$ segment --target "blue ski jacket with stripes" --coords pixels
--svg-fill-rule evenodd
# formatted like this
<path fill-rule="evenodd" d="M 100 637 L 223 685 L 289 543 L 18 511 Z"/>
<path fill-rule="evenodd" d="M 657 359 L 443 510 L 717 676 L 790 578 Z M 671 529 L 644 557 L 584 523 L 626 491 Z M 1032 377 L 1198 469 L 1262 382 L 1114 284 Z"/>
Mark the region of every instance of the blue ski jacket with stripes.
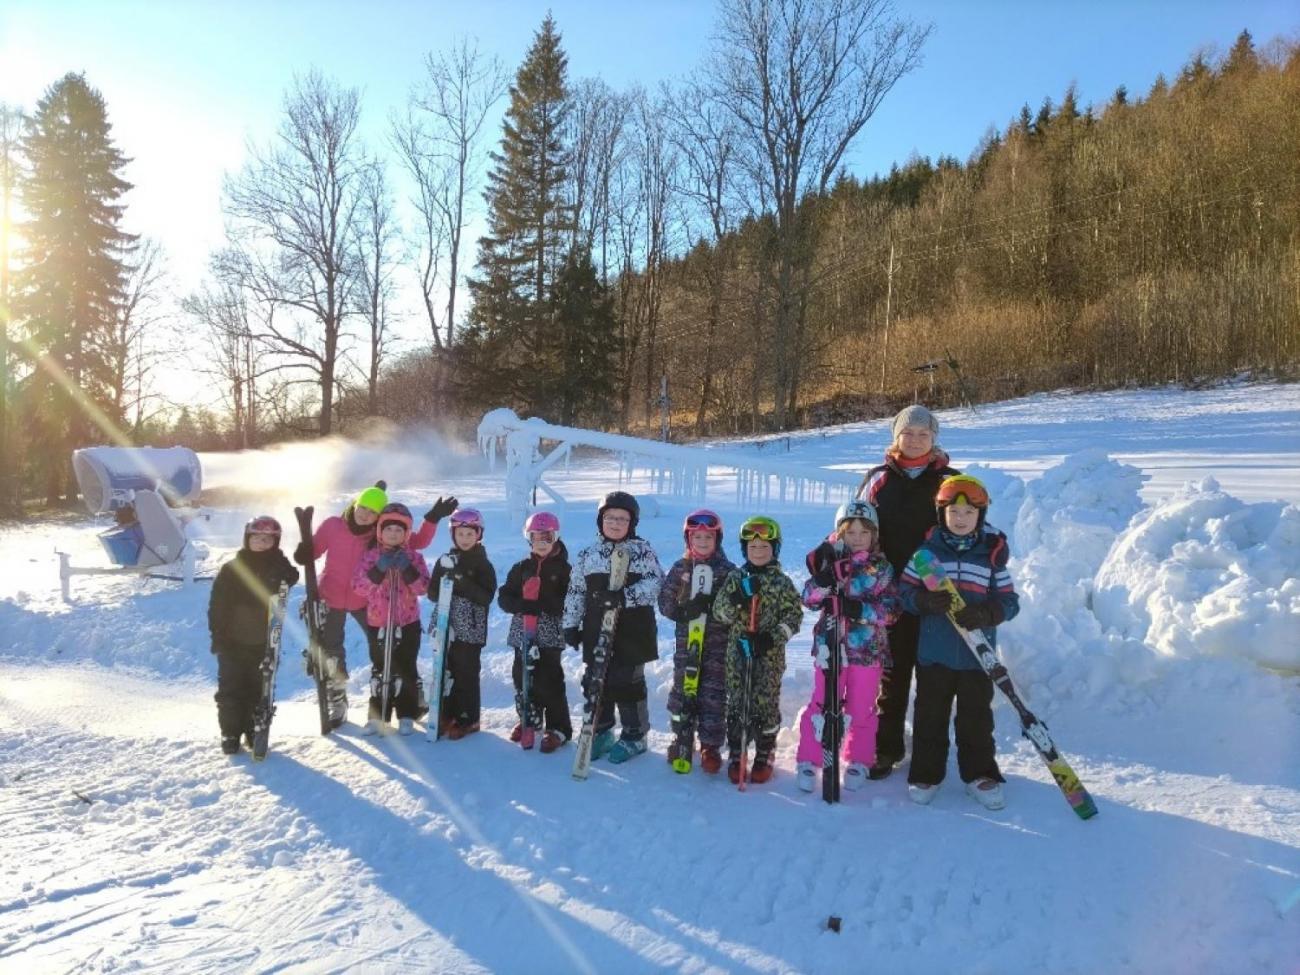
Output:
<path fill-rule="evenodd" d="M 1006 622 L 1015 617 L 1019 610 L 1019 598 L 1006 567 L 1009 553 L 1005 534 L 987 525 L 981 529 L 981 537 L 971 549 L 958 553 L 946 543 L 937 527 L 930 530 L 921 546 L 921 550 L 930 550 L 969 605 L 995 600 L 1000 603 Z M 980 670 L 980 665 L 946 615 L 927 614 L 921 615 L 917 660 L 919 666 L 937 664 L 956 670 Z M 910 612 L 917 613 L 916 595 L 925 588 L 914 568 L 914 562 L 910 559 L 899 580 L 899 593 L 902 604 Z M 993 628 L 982 631 L 991 648 L 996 649 L 996 636 Z"/>

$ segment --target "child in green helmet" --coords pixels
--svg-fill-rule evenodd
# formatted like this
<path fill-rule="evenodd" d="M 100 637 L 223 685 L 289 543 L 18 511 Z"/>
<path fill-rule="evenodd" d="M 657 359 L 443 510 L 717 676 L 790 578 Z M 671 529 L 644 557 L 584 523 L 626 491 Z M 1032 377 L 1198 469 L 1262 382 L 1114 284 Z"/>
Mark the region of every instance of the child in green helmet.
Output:
<path fill-rule="evenodd" d="M 741 783 L 750 739 L 755 742 L 754 764 L 748 780 L 760 785 L 772 777 L 776 738 L 781 722 L 779 695 L 785 664 L 785 645 L 800 629 L 803 613 L 799 592 L 778 563 L 782 535 L 777 521 L 764 516 L 753 516 L 741 526 L 739 536 L 745 558 L 744 564 L 726 577 L 713 605 L 713 619 L 730 627 L 727 662 L 727 738 L 730 757 L 728 775 L 733 783 Z"/>

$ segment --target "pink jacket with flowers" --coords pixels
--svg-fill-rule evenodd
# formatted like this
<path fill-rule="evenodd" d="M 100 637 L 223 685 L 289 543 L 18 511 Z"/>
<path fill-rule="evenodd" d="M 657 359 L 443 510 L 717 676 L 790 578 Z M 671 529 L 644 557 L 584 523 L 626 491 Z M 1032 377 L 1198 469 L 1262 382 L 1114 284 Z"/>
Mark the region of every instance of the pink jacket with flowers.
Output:
<path fill-rule="evenodd" d="M 329 608 L 353 611 L 366 608 L 366 599 L 355 591 L 354 582 L 359 562 L 374 538 L 373 529 L 360 535 L 353 533 L 345 516 L 332 516 L 322 522 L 313 535 L 313 552 L 316 559 L 327 556 L 318 584 L 320 595 Z M 434 540 L 437 526 L 434 522 L 424 521 L 408 542 L 413 549 L 424 549 Z"/>
<path fill-rule="evenodd" d="M 368 624 L 377 627 L 386 626 L 388 613 L 389 579 L 395 570 L 391 570 L 383 582 L 376 584 L 369 578 L 369 573 L 385 550 L 378 545 L 365 550 L 360 559 L 353 578 L 353 590 L 365 602 Z M 404 548 L 411 560 L 411 564 L 419 573 L 415 580 L 408 582 L 399 577 L 397 597 L 397 625 L 403 626 L 420 620 L 419 598 L 427 591 L 430 578 L 430 571 L 422 555 L 408 542 Z"/>

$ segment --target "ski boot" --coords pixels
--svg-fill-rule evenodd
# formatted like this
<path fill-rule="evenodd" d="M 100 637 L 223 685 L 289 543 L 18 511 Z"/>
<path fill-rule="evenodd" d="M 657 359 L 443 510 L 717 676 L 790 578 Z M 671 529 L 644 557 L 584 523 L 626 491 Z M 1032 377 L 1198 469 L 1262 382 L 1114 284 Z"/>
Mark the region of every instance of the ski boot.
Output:
<path fill-rule="evenodd" d="M 861 789 L 869 777 L 869 769 L 865 764 L 855 762 L 848 765 L 844 773 L 843 782 L 843 788 L 848 791 L 857 791 Z"/>
<path fill-rule="evenodd" d="M 1004 808 L 1005 801 L 1001 784 L 992 778 L 983 777 L 966 784 L 966 792 L 977 801 L 986 809 L 995 811 Z"/>
<path fill-rule="evenodd" d="M 644 739 L 619 739 L 608 752 L 608 761 L 613 764 L 621 764 L 647 751 L 647 745 Z"/>
<path fill-rule="evenodd" d="M 593 738 L 591 749 L 591 760 L 597 760 L 607 755 L 615 745 L 616 739 L 613 730 L 609 729 L 598 734 Z"/>
<path fill-rule="evenodd" d="M 915 803 L 922 805 L 929 805 L 936 796 L 939 790 L 939 786 L 934 784 L 914 783 L 909 783 L 908 788 L 909 798 Z"/>
<path fill-rule="evenodd" d="M 700 766 L 703 771 L 709 774 L 717 774 L 720 770 L 722 766 L 722 759 L 718 748 L 711 746 L 701 746 L 700 753 Z"/>
<path fill-rule="evenodd" d="M 399 721 L 398 731 L 401 736 L 410 736 L 415 731 L 414 723 L 414 719 L 409 717 L 401 717 Z"/>
<path fill-rule="evenodd" d="M 568 739 L 563 733 L 553 730 L 547 730 L 543 735 L 540 745 L 540 751 L 545 754 L 553 752 L 564 745 Z"/>
<path fill-rule="evenodd" d="M 451 740 L 460 740 L 469 735 L 480 731 L 480 723 L 476 721 L 472 722 L 455 719 L 451 724 L 446 733 L 446 737 Z"/>
<path fill-rule="evenodd" d="M 797 784 L 800 790 L 807 793 L 811 793 L 815 790 L 816 778 L 816 767 L 813 762 L 805 761 L 797 762 L 796 777 Z"/>

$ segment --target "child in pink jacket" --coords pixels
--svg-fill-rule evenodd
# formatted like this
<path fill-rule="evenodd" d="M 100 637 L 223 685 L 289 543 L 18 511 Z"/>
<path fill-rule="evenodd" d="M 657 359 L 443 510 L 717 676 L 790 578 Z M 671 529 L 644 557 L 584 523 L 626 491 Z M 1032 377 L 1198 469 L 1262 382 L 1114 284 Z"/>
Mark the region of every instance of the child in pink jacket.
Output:
<path fill-rule="evenodd" d="M 388 703 L 399 719 L 399 732 L 404 735 L 412 734 L 419 711 L 417 660 L 422 630 L 418 598 L 427 590 L 430 574 L 423 556 L 415 549 L 411 535 L 412 519 L 409 509 L 400 503 L 387 504 L 376 521 L 376 539 L 360 558 L 353 581 L 353 591 L 365 601 L 367 630 L 372 668 L 369 719 L 364 730 L 366 734 L 375 734 L 389 723 L 390 715 L 382 712 L 385 632 L 390 625 L 395 627 L 392 650 Z"/>
<path fill-rule="evenodd" d="M 896 620 L 900 607 L 891 565 L 880 549 L 877 513 L 869 501 L 855 500 L 839 506 L 834 533 L 807 556 L 810 577 L 802 592 L 805 607 L 823 610 L 814 630 L 814 655 L 842 652 L 839 689 L 848 726 L 841 744 L 847 763 L 842 786 L 851 791 L 861 788 L 876 757 L 877 710 L 876 701 L 884 665 L 890 660 L 887 627 Z M 824 670 L 819 666 L 814 669 L 813 695 L 800 717 L 800 738 L 797 753 L 797 782 L 802 791 L 813 791 L 816 771 L 822 762 L 822 745 L 813 720 L 821 716 L 827 692 Z M 837 603 L 844 620 L 845 647 L 834 650 L 838 622 L 834 613 Z"/>

